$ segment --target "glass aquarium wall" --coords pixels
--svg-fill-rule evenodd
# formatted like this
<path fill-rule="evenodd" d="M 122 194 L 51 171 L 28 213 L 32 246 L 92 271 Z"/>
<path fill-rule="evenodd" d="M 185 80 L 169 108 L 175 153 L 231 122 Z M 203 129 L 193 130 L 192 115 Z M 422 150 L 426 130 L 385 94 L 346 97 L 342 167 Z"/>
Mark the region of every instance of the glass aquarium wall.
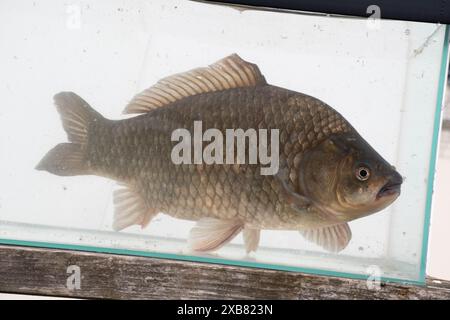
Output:
<path fill-rule="evenodd" d="M 0 6 L 0 93 L 3 98 L 0 113 L 0 243 L 87 250 L 365 278 L 374 272 L 385 279 L 423 283 L 436 151 L 448 51 L 447 26 L 427 23 L 325 16 L 239 9 L 191 1 L 135 1 L 88 1 L 68 3 L 47 1 L 1 1 Z M 172 156 L 181 135 L 174 139 L 173 132 L 189 132 L 195 141 L 195 122 L 203 124 L 201 130 L 216 129 L 211 136 L 226 138 L 226 129 L 269 130 L 272 163 L 263 163 L 260 152 L 255 163 L 238 163 L 232 156 L 228 162 L 177 163 Z M 254 150 L 248 137 L 244 153 Z M 261 173 L 273 163 L 275 170 Z M 202 147 L 213 139 L 199 140 Z"/>

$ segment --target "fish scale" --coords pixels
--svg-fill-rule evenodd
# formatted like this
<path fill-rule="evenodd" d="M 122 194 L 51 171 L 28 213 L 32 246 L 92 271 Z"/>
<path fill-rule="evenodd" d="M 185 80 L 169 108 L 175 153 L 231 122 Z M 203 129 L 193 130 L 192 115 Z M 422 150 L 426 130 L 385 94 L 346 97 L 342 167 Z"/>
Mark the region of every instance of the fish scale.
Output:
<path fill-rule="evenodd" d="M 277 214 L 282 215 L 282 204 L 273 176 L 260 176 L 260 165 L 244 165 L 246 172 L 237 172 L 231 169 L 231 165 L 176 165 L 169 159 L 174 142 L 170 141 L 171 133 L 177 128 L 187 128 L 193 133 L 193 120 L 202 120 L 203 130 L 210 128 L 217 128 L 225 134 L 226 129 L 245 129 L 258 127 L 269 129 L 281 129 L 281 137 L 294 135 L 298 138 L 292 143 L 280 138 L 281 162 L 287 160 L 288 170 L 294 172 L 293 159 L 300 153 L 320 142 L 327 136 L 325 132 L 336 133 L 346 128 L 345 120 L 330 122 L 326 119 L 335 119 L 334 113 L 324 113 L 322 105 L 312 106 L 307 96 L 284 89 L 268 85 L 262 87 L 240 88 L 190 97 L 173 103 L 168 106 L 134 118 L 110 122 L 107 126 L 113 129 L 95 128 L 89 138 L 90 154 L 92 170 L 101 173 L 121 182 L 137 184 L 142 195 L 150 206 L 177 218 L 195 220 L 201 217 L 234 218 L 253 221 L 272 213 L 273 224 L 267 220 L 264 225 L 277 228 Z M 319 130 L 310 127 L 307 134 L 303 134 L 301 129 L 308 120 L 319 126 Z M 259 205 L 261 197 L 271 200 L 265 202 L 265 206 Z M 296 190 L 298 186 L 295 180 L 291 179 L 292 187 Z M 158 123 L 157 129 L 153 129 L 152 123 Z M 216 179 L 217 174 L 225 179 L 220 180 Z M 291 117 L 294 113 L 301 117 Z M 147 172 L 144 176 L 137 173 Z M 104 124 L 94 123 L 95 126 Z M 100 143 L 103 147 L 97 148 Z"/>

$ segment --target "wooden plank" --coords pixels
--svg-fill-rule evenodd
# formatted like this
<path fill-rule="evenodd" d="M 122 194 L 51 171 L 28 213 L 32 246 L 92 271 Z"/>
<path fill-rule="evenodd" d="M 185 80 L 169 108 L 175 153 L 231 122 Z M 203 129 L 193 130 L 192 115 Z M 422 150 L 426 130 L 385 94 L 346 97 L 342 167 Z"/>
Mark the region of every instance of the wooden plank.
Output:
<path fill-rule="evenodd" d="M 450 299 L 450 281 L 429 279 L 427 286 L 404 285 L 391 283 L 381 285 L 379 290 L 368 289 L 366 281 L 340 278 L 327 277 L 289 272 L 199 263 L 139 257 L 39 248 L 0 245 L 0 292 L 91 298 L 136 299 Z M 80 272 L 80 289 L 76 288 L 75 274 L 78 267 Z M 67 274 L 68 266 L 77 266 L 72 268 Z"/>

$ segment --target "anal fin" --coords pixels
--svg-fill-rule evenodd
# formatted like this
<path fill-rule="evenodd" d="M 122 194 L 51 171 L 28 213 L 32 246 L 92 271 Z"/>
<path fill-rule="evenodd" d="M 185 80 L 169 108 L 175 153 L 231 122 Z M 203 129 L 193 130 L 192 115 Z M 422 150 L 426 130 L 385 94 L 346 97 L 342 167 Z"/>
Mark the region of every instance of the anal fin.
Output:
<path fill-rule="evenodd" d="M 157 215 L 158 211 L 147 206 L 144 200 L 139 193 L 130 187 L 125 186 L 119 189 L 114 192 L 114 217 L 113 228 L 116 232 L 132 225 L 139 225 L 143 228 L 149 224 L 153 217 Z"/>
<path fill-rule="evenodd" d="M 351 239 L 352 235 L 349 225 L 345 223 L 335 225 L 313 229 L 304 230 L 300 231 L 303 237 L 309 241 L 315 243 L 326 250 L 332 252 L 338 252 L 345 249 Z"/>
<path fill-rule="evenodd" d="M 235 220 L 221 220 L 213 218 L 202 218 L 197 223 L 190 231 L 189 244 L 192 250 L 203 252 L 215 251 L 229 242 L 238 234 L 243 230 L 243 226 L 242 222 Z"/>

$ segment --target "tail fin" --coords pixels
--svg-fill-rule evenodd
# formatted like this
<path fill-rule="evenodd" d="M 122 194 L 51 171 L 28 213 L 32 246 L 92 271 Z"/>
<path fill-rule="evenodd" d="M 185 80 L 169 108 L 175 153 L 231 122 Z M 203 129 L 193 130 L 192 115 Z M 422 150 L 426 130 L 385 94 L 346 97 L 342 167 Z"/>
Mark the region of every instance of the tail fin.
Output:
<path fill-rule="evenodd" d="M 71 143 L 60 143 L 48 152 L 35 168 L 38 170 L 43 170 L 61 176 L 68 176 L 89 174 L 89 169 L 87 165 L 87 162 L 84 156 L 84 152 L 79 144 Z"/>
<path fill-rule="evenodd" d="M 88 129 L 91 122 L 105 119 L 89 105 L 89 104 L 76 94 L 72 92 L 60 92 L 54 96 L 54 101 L 61 118 L 64 129 L 68 136 L 69 141 L 78 144 L 85 144 L 87 140 Z"/>
<path fill-rule="evenodd" d="M 88 136 L 89 125 L 94 122 L 105 119 L 79 96 L 72 92 L 62 92 L 54 95 L 54 101 L 61 118 L 64 130 L 67 132 L 68 140 L 72 143 L 61 143 L 48 152 L 36 167 L 37 170 L 44 170 L 57 175 L 63 176 L 67 176 L 89 174 L 89 169 L 87 163 L 87 158 L 85 153 Z"/>

